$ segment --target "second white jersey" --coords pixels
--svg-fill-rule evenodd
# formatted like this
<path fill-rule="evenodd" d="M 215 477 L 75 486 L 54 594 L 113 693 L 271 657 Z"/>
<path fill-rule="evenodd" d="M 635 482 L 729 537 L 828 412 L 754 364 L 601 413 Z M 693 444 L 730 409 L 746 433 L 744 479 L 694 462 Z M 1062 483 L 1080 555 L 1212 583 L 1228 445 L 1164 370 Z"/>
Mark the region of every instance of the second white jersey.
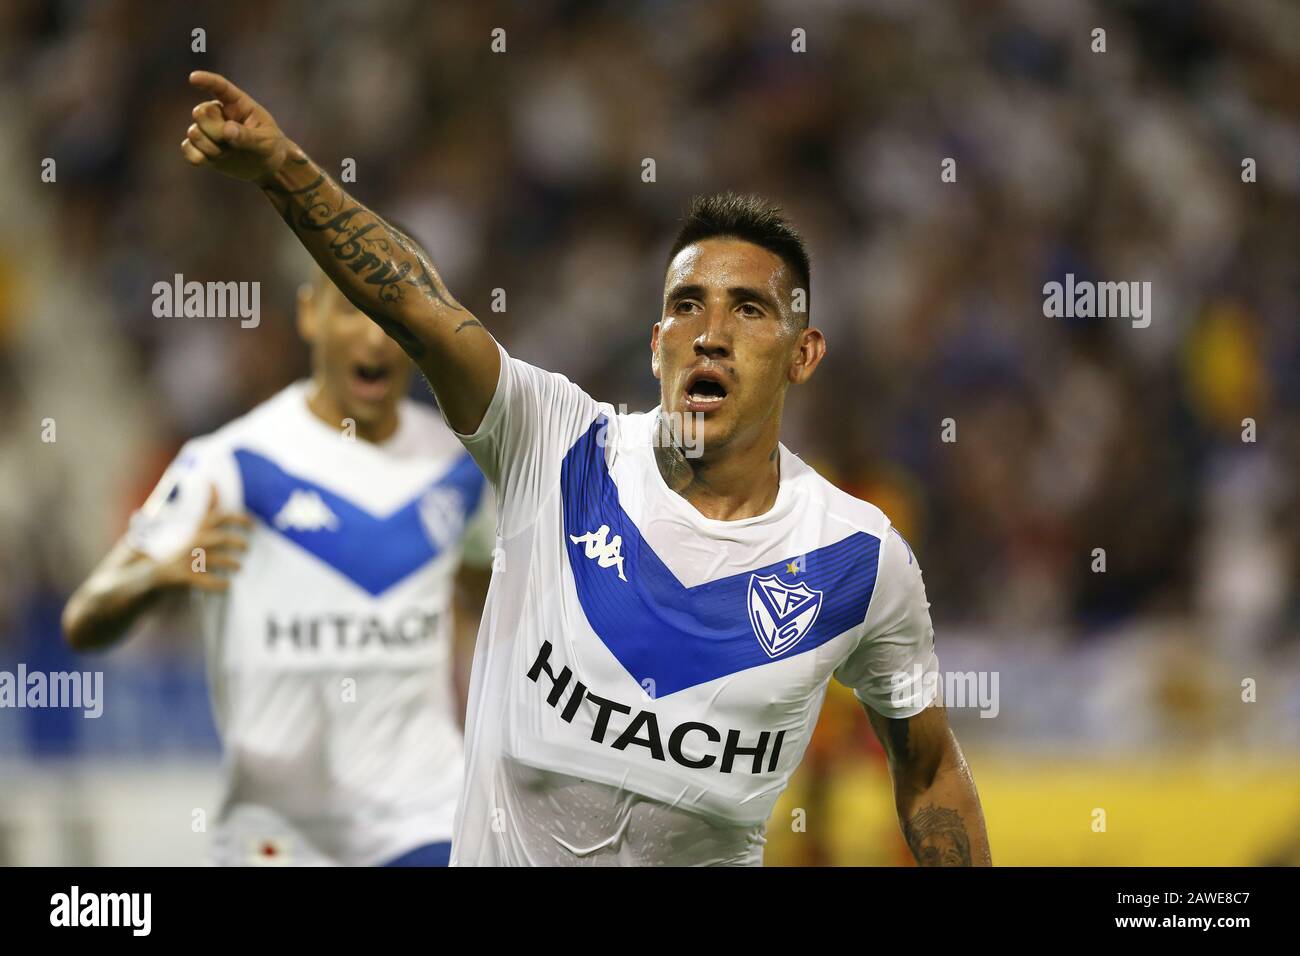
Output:
<path fill-rule="evenodd" d="M 352 439 L 316 418 L 307 406 L 308 382 L 294 385 L 215 433 L 188 442 L 132 524 L 129 541 L 157 559 L 173 555 L 190 541 L 216 488 L 221 508 L 255 518 L 247 551 L 226 595 L 198 597 L 214 713 L 223 744 L 227 778 L 212 845 L 217 863 L 370 864 L 388 861 L 420 845 L 449 840 L 464 761 L 452 675 L 452 576 L 463 558 L 486 565 L 494 541 L 490 494 L 482 474 L 434 411 L 404 400 L 397 433 L 381 444 Z"/>
<path fill-rule="evenodd" d="M 512 359 L 502 350 L 498 387 L 478 431 L 461 438 L 497 488 L 501 553 L 478 637 L 467 718 L 467 774 L 453 842 L 454 865 L 761 864 L 765 822 L 806 749 L 832 675 L 854 689 L 860 700 L 889 717 L 911 717 L 932 703 L 937 663 L 922 576 L 910 548 L 879 509 L 838 490 L 782 446 L 778 495 L 767 514 L 734 521 L 709 520 L 663 483 L 654 456 L 655 414 L 626 415 L 595 401 L 563 377 Z"/>

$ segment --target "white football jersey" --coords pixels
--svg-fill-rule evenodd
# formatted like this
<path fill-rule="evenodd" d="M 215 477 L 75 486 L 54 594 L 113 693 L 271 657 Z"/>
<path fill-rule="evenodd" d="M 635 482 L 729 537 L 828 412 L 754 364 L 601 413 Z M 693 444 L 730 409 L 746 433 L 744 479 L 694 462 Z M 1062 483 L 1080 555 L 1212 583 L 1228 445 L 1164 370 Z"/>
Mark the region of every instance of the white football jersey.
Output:
<path fill-rule="evenodd" d="M 213 710 L 223 746 L 227 780 L 212 839 L 215 862 L 368 865 L 385 862 L 424 844 L 449 840 L 464 767 L 453 682 L 451 605 L 455 572 L 461 560 L 488 565 L 495 538 L 491 493 L 481 472 L 435 411 L 410 401 L 400 404 L 398 431 L 380 444 L 353 438 L 319 420 L 308 408 L 309 382 L 298 382 L 215 433 L 188 442 L 131 524 L 127 539 L 138 549 L 160 560 L 186 548 L 209 504 L 210 487 L 217 490 L 221 508 L 255 518 L 242 564 L 225 595 L 195 593 L 203 631 Z"/>
<path fill-rule="evenodd" d="M 475 653 L 466 726 L 468 763 L 452 849 L 454 865 L 761 864 L 765 822 L 806 749 L 831 676 L 853 688 L 860 699 L 886 717 L 912 717 L 934 702 L 938 666 L 921 572 L 909 547 L 880 510 L 837 489 L 781 445 L 779 490 L 773 508 L 761 515 L 732 521 L 707 518 L 664 484 L 654 457 L 656 412 L 627 415 L 594 400 L 565 378 L 512 359 L 502 349 L 500 382 L 479 429 L 462 440 L 497 489 L 499 555 Z"/>

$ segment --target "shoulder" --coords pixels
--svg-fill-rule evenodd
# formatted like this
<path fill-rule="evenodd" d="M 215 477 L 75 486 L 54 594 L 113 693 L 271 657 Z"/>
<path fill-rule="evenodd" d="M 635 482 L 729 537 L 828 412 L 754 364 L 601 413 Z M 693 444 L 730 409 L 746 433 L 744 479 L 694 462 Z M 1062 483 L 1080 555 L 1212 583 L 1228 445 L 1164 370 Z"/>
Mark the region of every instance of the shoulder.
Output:
<path fill-rule="evenodd" d="M 883 541 L 889 534 L 892 524 L 888 516 L 876 505 L 842 490 L 824 477 L 811 466 L 782 446 L 782 468 L 794 491 L 799 497 L 803 507 L 814 509 L 822 513 L 827 523 L 841 525 L 847 533 L 861 531 Z"/>
<path fill-rule="evenodd" d="M 438 455 L 462 452 L 461 442 L 446 423 L 437 409 L 424 403 L 409 398 L 403 399 L 399 407 L 401 426 L 413 449 L 429 454 Z"/>
<path fill-rule="evenodd" d="M 300 404 L 305 403 L 306 382 L 296 382 L 212 432 L 191 438 L 183 444 L 165 475 L 160 492 L 176 497 L 182 487 L 212 484 L 217 490 L 224 505 L 235 508 L 241 500 L 241 484 L 236 452 L 241 449 L 251 449 L 267 455 L 279 456 L 298 447 L 300 430 L 294 427 L 295 414 L 301 414 Z"/>
<path fill-rule="evenodd" d="M 291 424 L 296 416 L 301 417 L 305 408 L 307 381 L 299 381 L 291 384 L 211 433 L 191 439 L 182 450 L 209 460 L 228 454 L 239 445 L 259 439 L 280 439 L 286 434 L 285 425 Z"/>
<path fill-rule="evenodd" d="M 192 533 L 208 508 L 211 494 L 214 490 L 222 507 L 236 511 L 242 507 L 242 490 L 233 450 L 250 442 L 249 434 L 265 434 L 264 424 L 268 418 L 275 418 L 285 393 L 281 393 L 212 432 L 190 438 L 181 447 L 149 496 L 132 517 L 128 534 L 132 547 L 157 557 L 169 553 L 184 543 L 185 536 Z"/>
<path fill-rule="evenodd" d="M 814 510 L 827 534 L 838 539 L 854 533 L 863 533 L 875 539 L 877 560 L 871 570 L 876 574 L 876 587 L 899 588 L 909 591 L 920 585 L 921 569 L 911 546 L 884 511 L 873 503 L 855 496 L 834 485 L 810 466 L 793 455 L 788 455 L 792 460 L 792 478 L 804 508 Z M 783 457 L 783 468 L 788 459 Z"/>

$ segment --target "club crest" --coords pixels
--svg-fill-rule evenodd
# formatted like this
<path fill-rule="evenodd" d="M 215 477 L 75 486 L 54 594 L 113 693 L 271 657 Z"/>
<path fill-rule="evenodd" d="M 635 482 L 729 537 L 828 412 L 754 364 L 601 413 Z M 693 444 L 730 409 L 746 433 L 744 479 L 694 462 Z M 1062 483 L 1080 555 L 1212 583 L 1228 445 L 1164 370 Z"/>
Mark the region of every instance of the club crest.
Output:
<path fill-rule="evenodd" d="M 421 499 L 419 506 L 419 516 L 431 544 L 440 551 L 454 547 L 461 537 L 466 522 L 465 502 L 459 489 L 438 484 L 429 489 Z"/>
<path fill-rule="evenodd" d="M 822 604 L 823 592 L 811 590 L 804 582 L 793 585 L 784 584 L 775 574 L 751 575 L 748 591 L 748 607 L 752 626 L 760 644 L 769 657 L 776 658 L 793 648 L 812 627 L 816 620 Z"/>

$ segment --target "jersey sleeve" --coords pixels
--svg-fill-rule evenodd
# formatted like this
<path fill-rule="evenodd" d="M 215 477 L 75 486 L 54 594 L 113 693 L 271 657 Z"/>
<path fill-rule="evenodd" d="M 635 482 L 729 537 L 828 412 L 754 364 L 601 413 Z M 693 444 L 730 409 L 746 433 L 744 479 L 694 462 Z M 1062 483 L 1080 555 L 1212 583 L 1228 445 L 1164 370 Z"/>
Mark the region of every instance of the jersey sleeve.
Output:
<path fill-rule="evenodd" d="M 176 554 L 192 539 L 209 507 L 211 490 L 217 487 L 219 506 L 227 510 L 237 510 L 229 471 L 204 439 L 193 439 L 183 446 L 145 502 L 131 517 L 126 539 L 130 546 L 156 560 L 163 560 Z"/>
<path fill-rule="evenodd" d="M 503 536 L 509 537 L 534 521 L 540 505 L 558 484 L 561 459 L 596 418 L 599 407 L 595 400 L 562 375 L 545 371 L 511 357 L 500 344 L 500 372 L 496 390 L 479 428 L 471 435 L 456 434 L 497 491 L 496 502 L 500 513 L 499 522 Z"/>
<path fill-rule="evenodd" d="M 906 541 L 891 526 L 881 542 L 876 582 L 863 636 L 857 645 L 835 672 L 835 677 L 854 691 L 859 700 L 884 717 L 899 719 L 914 716 L 931 705 L 938 695 L 938 660 L 934 650 L 932 625 L 920 566 Z"/>
<path fill-rule="evenodd" d="M 495 493 L 490 485 L 486 485 L 483 490 L 476 508 L 468 520 L 463 540 L 462 563 L 473 568 L 490 568 L 493 563 L 493 553 L 496 546 L 496 512 Z"/>

